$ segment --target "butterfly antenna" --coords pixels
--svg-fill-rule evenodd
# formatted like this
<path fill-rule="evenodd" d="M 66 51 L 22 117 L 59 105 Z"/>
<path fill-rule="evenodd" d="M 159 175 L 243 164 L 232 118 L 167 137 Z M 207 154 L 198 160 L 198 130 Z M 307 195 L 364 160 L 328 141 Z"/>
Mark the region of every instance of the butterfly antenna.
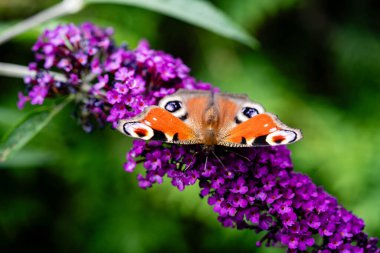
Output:
<path fill-rule="evenodd" d="M 237 152 L 230 150 L 228 150 L 224 149 L 225 152 L 231 152 L 250 162 L 252 162 L 252 160 L 251 160 L 247 157 Z"/>
<path fill-rule="evenodd" d="M 195 151 L 190 162 L 185 168 L 183 171 L 185 171 L 191 167 L 189 166 L 192 166 L 195 156 L 200 152 L 197 151 L 196 153 Z"/>
<path fill-rule="evenodd" d="M 216 158 L 222 166 L 225 170 L 226 169 L 225 165 L 223 163 L 220 158 L 216 155 L 216 154 L 213 150 L 211 151 Z"/>
<path fill-rule="evenodd" d="M 204 170 L 206 170 L 208 159 L 209 155 L 207 154 L 205 162 Z"/>

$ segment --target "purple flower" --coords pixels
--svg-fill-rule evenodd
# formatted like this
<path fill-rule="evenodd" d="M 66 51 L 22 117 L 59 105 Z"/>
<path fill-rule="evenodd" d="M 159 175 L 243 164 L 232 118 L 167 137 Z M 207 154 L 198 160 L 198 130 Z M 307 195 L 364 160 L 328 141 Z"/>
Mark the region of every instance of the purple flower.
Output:
<path fill-rule="evenodd" d="M 109 81 L 109 85 L 111 89 L 107 90 L 107 100 L 111 105 L 110 116 L 106 119 L 116 127 L 118 120 L 134 116 L 141 112 L 147 105 L 157 104 L 160 99 L 167 95 L 174 93 L 177 89 L 186 87 L 192 89 L 207 88 L 207 85 L 202 84 L 198 86 L 197 82 L 193 79 L 189 80 L 189 68 L 182 63 L 179 59 L 176 59 L 170 55 L 163 52 L 150 49 L 149 45 L 146 41 L 142 41 L 135 51 L 130 51 L 120 48 L 110 55 L 105 64 L 106 71 L 115 72 L 114 79 Z M 119 105 L 120 102 L 124 102 L 125 107 Z M 144 93 L 145 96 L 138 95 Z M 122 113 L 118 113 L 121 109 Z"/>
<path fill-rule="evenodd" d="M 123 166 L 125 171 L 128 172 L 133 172 L 136 166 L 136 162 L 133 160 L 127 160 L 127 162 L 123 164 L 125 165 Z"/>
<path fill-rule="evenodd" d="M 293 211 L 292 205 L 292 201 L 288 200 L 280 200 L 282 201 L 277 201 L 277 202 L 273 204 L 273 208 L 280 214 L 287 214 Z"/>
<path fill-rule="evenodd" d="M 296 223 L 297 219 L 297 215 L 293 212 L 288 212 L 290 213 L 286 213 L 281 217 L 283 225 L 286 227 L 290 227 L 294 225 Z"/>
<path fill-rule="evenodd" d="M 260 217 L 260 209 L 257 207 L 251 207 L 247 209 L 245 215 L 247 220 L 254 224 L 255 224 L 259 223 Z"/>
<path fill-rule="evenodd" d="M 244 208 L 246 207 L 248 203 L 247 199 L 246 199 L 239 194 L 230 194 L 228 197 L 228 202 L 232 204 L 232 206 L 237 208 L 241 207 Z"/>
<path fill-rule="evenodd" d="M 98 78 L 98 82 L 94 84 L 92 88 L 92 92 L 101 90 L 102 89 L 106 86 L 109 81 L 109 77 L 108 74 L 106 74 L 103 76 L 99 75 Z"/>
<path fill-rule="evenodd" d="M 304 235 L 306 236 L 302 236 L 299 238 L 298 245 L 298 249 L 302 251 L 304 251 L 308 249 L 308 248 L 313 246 L 315 242 L 314 238 Z"/>
<path fill-rule="evenodd" d="M 299 242 L 299 238 L 295 235 L 285 235 L 281 237 L 281 243 L 288 246 L 289 249 L 297 249 L 298 247 Z"/>
<path fill-rule="evenodd" d="M 245 184 L 245 181 L 243 177 L 239 177 L 236 181 L 237 182 L 232 184 L 234 185 L 233 188 L 232 187 L 231 192 L 235 193 L 244 194 L 247 192 L 248 192 L 248 188 Z"/>
<path fill-rule="evenodd" d="M 259 191 L 256 195 L 256 197 L 255 198 L 262 201 L 265 201 L 267 197 L 267 193 L 264 191 Z"/>
<path fill-rule="evenodd" d="M 30 69 L 36 73 L 25 78 L 27 91 L 25 96 L 19 92 L 18 108 L 22 108 L 27 101 L 33 104 L 42 104 L 47 97 L 65 96 L 72 93 L 76 95 L 77 108 L 74 114 L 82 125 L 85 131 L 91 131 L 97 125 L 103 127 L 108 121 L 115 127 L 120 119 L 130 118 L 140 113 L 148 105 L 156 104 L 162 97 L 175 92 L 178 88 L 201 89 L 209 89 L 211 85 L 204 83 L 198 83 L 189 74 L 190 69 L 179 59 L 164 52 L 151 49 L 146 41 L 141 41 L 137 49 L 133 50 L 115 45 L 111 36 L 113 32 L 110 28 L 100 28 L 88 22 L 78 26 L 72 24 L 61 25 L 54 29 L 45 31 L 36 42 L 32 49 L 35 55 L 35 62 L 30 64 Z M 49 71 L 59 72 L 66 77 L 66 81 L 58 81 Z M 130 170 L 133 166 L 127 166 Z"/>
<path fill-rule="evenodd" d="M 333 236 L 329 239 L 328 247 L 333 250 L 337 249 L 342 243 L 343 245 L 343 238 L 339 235 L 337 234 Z"/>
<path fill-rule="evenodd" d="M 139 183 L 139 187 L 143 188 L 144 189 L 151 187 L 152 183 L 151 181 L 144 177 L 143 177 L 140 173 L 137 177 Z"/>
<path fill-rule="evenodd" d="M 219 212 L 220 216 L 224 217 L 227 216 L 235 216 L 236 212 L 237 212 L 236 208 L 235 208 L 231 205 L 232 204 L 226 201 L 225 201 L 221 203 L 221 207 Z"/>
<path fill-rule="evenodd" d="M 134 70 L 129 70 L 125 67 L 122 67 L 116 71 L 115 76 L 115 80 L 123 82 L 127 82 L 126 81 L 133 78 L 135 73 L 134 74 Z"/>
<path fill-rule="evenodd" d="M 307 220 L 307 224 L 312 228 L 314 229 L 318 229 L 321 225 L 320 219 L 319 219 L 318 215 L 314 214 L 315 213 L 310 212 L 310 214 Z"/>
<path fill-rule="evenodd" d="M 29 65 L 30 70 L 36 73 L 25 78 L 26 88 L 26 93 L 23 97 L 19 95 L 18 107 L 22 108 L 25 103 L 29 101 L 33 105 L 38 104 L 42 104 L 47 97 L 52 98 L 76 93 L 78 106 L 74 114 L 82 125 L 84 130 L 91 131 L 95 123 L 102 127 L 105 123 L 109 111 L 109 107 L 104 100 L 104 92 L 99 89 L 103 89 L 108 80 L 103 80 L 99 76 L 99 83 L 93 84 L 90 74 L 93 73 L 99 75 L 104 71 L 104 61 L 113 51 L 115 47 L 111 39 L 112 31 L 109 29 L 103 29 L 86 22 L 78 27 L 72 24 L 65 25 L 61 25 L 51 30 L 46 30 L 40 37 L 32 48 L 35 56 L 35 61 Z M 59 80 L 51 74 L 51 71 L 59 72 L 65 76 L 66 81 Z M 106 74 L 104 79 L 109 78 Z"/>
<path fill-rule="evenodd" d="M 335 223 L 330 223 L 330 222 L 326 224 L 323 225 L 325 226 L 320 227 L 319 230 L 319 234 L 322 236 L 326 236 L 328 237 L 334 234 L 336 226 Z"/>
<path fill-rule="evenodd" d="M 259 221 L 259 228 L 263 230 L 267 230 L 272 227 L 273 223 L 274 223 L 272 217 L 269 215 L 265 214 L 261 214 Z"/>
<path fill-rule="evenodd" d="M 108 102 L 113 105 L 120 103 L 122 100 L 123 99 L 122 94 L 121 94 L 115 90 L 112 90 L 107 92 L 107 97 L 106 97 Z M 122 117 L 125 115 L 123 114 L 121 117 Z M 123 109 L 125 108 L 123 107 L 122 107 Z"/>
<path fill-rule="evenodd" d="M 22 109 L 27 101 L 31 100 L 30 99 L 28 96 L 24 96 L 22 92 L 19 92 L 18 95 L 19 101 L 18 99 L 17 105 L 19 109 Z"/>
<path fill-rule="evenodd" d="M 146 161 L 143 166 L 149 170 L 156 170 L 160 168 L 161 168 L 162 164 L 160 157 L 161 157 L 161 152 L 158 150 L 155 151 L 151 153 L 148 153 L 146 156 Z"/>
<path fill-rule="evenodd" d="M 213 156 L 209 156 L 205 168 L 205 155 L 200 152 L 201 146 L 182 146 L 148 142 L 142 152 L 140 143 L 140 156 L 136 159 L 146 158 L 144 165 L 149 173 L 152 168 L 151 160 L 155 151 L 172 153 L 173 159 L 162 159 L 160 155 L 161 162 L 162 178 L 165 174 L 172 180 L 172 184 L 181 191 L 198 180 L 201 188 L 200 196 L 208 198 L 208 203 L 218 215 L 218 219 L 224 227 L 235 227 L 241 229 L 252 229 L 257 232 L 266 231 L 266 236 L 257 244 L 261 245 L 265 240 L 267 246 L 273 246 L 277 244 L 285 245 L 289 252 L 307 251 L 317 247 L 322 252 L 338 250 L 354 250 L 368 248 L 373 252 L 379 253 L 378 249 L 369 237 L 363 237 L 364 223 L 352 214 L 338 205 L 336 200 L 320 188 L 315 186 L 309 177 L 293 171 L 290 159 L 290 152 L 284 146 L 274 147 L 267 147 L 238 150 L 239 156 L 236 151 L 229 153 L 216 151 L 224 166 Z M 150 178 L 140 178 L 144 181 Z M 321 241 L 315 238 L 321 236 Z M 188 180 L 191 173 L 192 179 Z M 152 186 L 155 181 L 150 181 Z"/>
<path fill-rule="evenodd" d="M 47 95 L 48 91 L 47 87 L 38 85 L 37 85 L 33 87 L 29 94 L 30 100 L 31 98 L 31 104 L 36 105 L 34 104 L 39 104 L 39 105 L 43 104 L 44 100 Z"/>

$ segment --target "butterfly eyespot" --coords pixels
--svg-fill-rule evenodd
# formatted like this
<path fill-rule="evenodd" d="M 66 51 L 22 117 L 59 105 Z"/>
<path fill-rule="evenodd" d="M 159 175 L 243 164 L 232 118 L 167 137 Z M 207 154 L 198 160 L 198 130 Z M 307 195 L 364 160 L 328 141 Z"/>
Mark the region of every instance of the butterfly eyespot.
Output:
<path fill-rule="evenodd" d="M 293 142 L 297 140 L 297 134 L 295 131 L 289 130 L 278 130 L 270 134 L 266 137 L 266 142 L 271 145 L 277 145 L 288 144 Z"/>
<path fill-rule="evenodd" d="M 151 139 L 154 135 L 154 132 L 152 128 L 142 123 L 138 122 L 128 122 L 123 125 L 123 132 L 127 135 L 137 138 L 141 138 L 142 139 L 147 140 Z"/>
<path fill-rule="evenodd" d="M 252 118 L 254 116 L 259 114 L 258 110 L 254 108 L 250 107 L 246 107 L 242 108 L 242 111 L 243 115 L 247 117 L 248 118 Z"/>
<path fill-rule="evenodd" d="M 281 144 L 279 143 L 282 143 L 285 139 L 286 141 L 286 137 L 285 137 L 281 135 L 277 135 L 277 136 L 272 137 L 272 141 L 275 143 Z"/>
<path fill-rule="evenodd" d="M 239 124 L 248 120 L 259 114 L 264 112 L 264 110 L 260 105 L 252 103 L 246 103 L 237 114 L 235 118 L 235 123 L 238 124 Z"/>
<path fill-rule="evenodd" d="M 164 108 L 168 111 L 173 113 L 181 109 L 182 107 L 182 102 L 180 101 L 170 101 L 167 103 L 166 104 Z"/>
<path fill-rule="evenodd" d="M 148 131 L 146 129 L 142 128 L 138 128 L 134 130 L 134 133 L 138 135 L 140 138 L 144 137 L 148 135 Z"/>

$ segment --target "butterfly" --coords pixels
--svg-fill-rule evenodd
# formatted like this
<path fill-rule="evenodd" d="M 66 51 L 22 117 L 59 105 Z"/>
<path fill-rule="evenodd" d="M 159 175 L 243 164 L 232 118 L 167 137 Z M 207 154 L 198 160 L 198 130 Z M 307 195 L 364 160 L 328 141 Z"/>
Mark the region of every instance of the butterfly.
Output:
<path fill-rule="evenodd" d="M 117 129 L 121 132 L 129 136 L 146 140 L 156 140 L 169 143 L 184 144 L 198 144 L 202 145 L 207 149 L 216 146 L 239 147 L 272 146 L 294 143 L 302 138 L 301 130 L 297 129 L 291 128 L 282 123 L 275 115 L 264 111 L 264 108 L 259 104 L 252 101 L 245 95 L 222 93 L 212 91 L 179 89 L 176 93 L 166 96 L 160 100 L 158 106 L 149 106 L 140 114 L 132 118 L 119 121 Z"/>

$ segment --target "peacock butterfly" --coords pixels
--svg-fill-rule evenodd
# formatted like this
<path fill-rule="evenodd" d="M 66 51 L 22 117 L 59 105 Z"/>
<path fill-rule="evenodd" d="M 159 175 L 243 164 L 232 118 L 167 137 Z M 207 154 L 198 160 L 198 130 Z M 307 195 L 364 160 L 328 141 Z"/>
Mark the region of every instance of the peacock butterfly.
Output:
<path fill-rule="evenodd" d="M 140 114 L 135 117 L 125 120 L 120 120 L 117 129 L 121 132 L 129 136 L 146 140 L 156 140 L 170 143 L 183 144 L 198 144 L 203 145 L 206 149 L 219 145 L 231 147 L 242 147 L 271 146 L 288 144 L 296 142 L 302 138 L 301 130 L 297 129 L 291 128 L 282 123 L 275 115 L 264 111 L 264 109 L 260 104 L 250 101 L 246 95 L 241 95 L 199 90 L 190 90 L 180 89 L 176 93 L 167 96 L 160 100 L 158 106 L 149 106 Z"/>

